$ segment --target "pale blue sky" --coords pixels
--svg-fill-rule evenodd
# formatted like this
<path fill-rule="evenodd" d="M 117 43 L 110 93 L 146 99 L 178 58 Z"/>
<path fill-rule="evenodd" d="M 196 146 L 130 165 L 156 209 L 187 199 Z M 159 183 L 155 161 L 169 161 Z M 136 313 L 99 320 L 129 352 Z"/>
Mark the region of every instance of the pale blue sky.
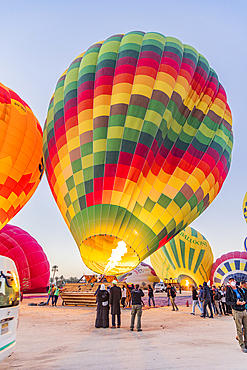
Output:
<path fill-rule="evenodd" d="M 198 1 L 193 0 L 153 1 L 76 1 L 72 0 L 62 1 L 10 1 L 1 4 L 0 19 L 1 29 L 0 60 L 0 81 L 18 93 L 31 107 L 43 127 L 47 112 L 48 104 L 58 79 L 74 58 L 94 43 L 117 33 L 125 33 L 132 30 L 156 31 L 168 36 L 173 36 L 194 47 L 207 58 L 210 64 L 215 70 L 228 95 L 228 100 L 233 116 L 234 143 L 233 158 L 229 175 L 219 195 L 204 213 L 191 225 L 203 234 L 210 243 L 216 258 L 230 250 L 243 250 L 243 241 L 247 234 L 247 227 L 242 214 L 242 203 L 244 195 L 247 190 L 246 161 L 245 153 L 247 132 L 246 112 L 247 54 L 246 42 L 247 30 L 247 1 L 210 0 Z M 82 263 L 78 249 L 53 199 L 45 176 L 33 197 L 11 222 L 29 232 L 43 246 L 51 264 L 59 265 L 59 274 L 79 276 L 88 271 Z"/>

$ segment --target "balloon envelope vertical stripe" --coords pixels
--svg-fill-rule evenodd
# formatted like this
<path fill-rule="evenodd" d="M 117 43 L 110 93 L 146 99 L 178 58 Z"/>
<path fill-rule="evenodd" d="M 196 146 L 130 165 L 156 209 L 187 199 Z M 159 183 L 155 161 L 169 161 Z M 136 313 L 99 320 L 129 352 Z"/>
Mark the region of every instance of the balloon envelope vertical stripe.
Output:
<path fill-rule="evenodd" d="M 202 234 L 190 227 L 187 227 L 183 230 L 165 245 L 151 255 L 150 260 L 153 267 L 157 275 L 162 279 L 177 279 L 180 281 L 186 276 L 193 280 L 197 285 L 197 286 L 202 285 L 204 281 L 208 282 L 213 262 L 213 254 L 209 243 Z"/>
<path fill-rule="evenodd" d="M 113 250 L 117 248 L 119 242 L 124 241 L 127 251 L 108 273 L 121 274 L 131 270 L 153 252 L 164 245 L 204 211 L 218 194 L 229 171 L 233 138 L 232 133 L 232 118 L 225 91 L 216 74 L 206 59 L 191 46 L 182 44 L 178 39 L 153 32 L 132 31 L 124 35 L 113 35 L 103 42 L 96 43 L 74 60 L 58 81 L 54 94 L 51 100 L 44 129 L 43 148 L 47 178 L 57 204 L 80 250 L 82 258 L 88 267 L 100 274 L 104 271 Z"/>

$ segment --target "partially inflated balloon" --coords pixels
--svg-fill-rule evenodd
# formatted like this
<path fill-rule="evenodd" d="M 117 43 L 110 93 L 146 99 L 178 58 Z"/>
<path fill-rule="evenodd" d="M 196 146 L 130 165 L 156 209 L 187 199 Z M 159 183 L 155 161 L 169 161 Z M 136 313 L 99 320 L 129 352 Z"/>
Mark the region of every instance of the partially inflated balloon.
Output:
<path fill-rule="evenodd" d="M 60 78 L 50 103 L 44 131 L 43 147 L 47 177 L 56 202 L 79 247 L 83 261 L 90 268 L 98 273 L 120 274 L 131 270 L 145 258 L 172 238 L 204 211 L 217 195 L 228 173 L 231 158 L 232 140 L 232 119 L 225 92 L 215 72 L 211 69 L 207 60 L 190 46 L 182 44 L 179 40 L 156 33 L 131 32 L 125 35 L 116 35 L 91 46 L 86 52 L 78 56 Z"/>
<path fill-rule="evenodd" d="M 213 254 L 210 245 L 203 235 L 191 227 L 187 227 L 183 230 L 165 245 L 151 255 L 150 260 L 153 267 L 157 275 L 163 280 L 172 278 L 173 279 L 178 279 L 181 285 L 185 285 L 185 281 L 191 282 L 197 285 L 201 284 L 202 285 L 204 281 L 208 282 L 213 262 Z"/>
<path fill-rule="evenodd" d="M 149 284 L 153 287 L 153 283 L 159 283 L 160 281 L 153 268 L 149 265 L 143 262 L 141 262 L 135 269 L 125 274 L 118 277 L 118 281 L 121 282 L 125 282 L 128 284 L 138 284 L 142 287 L 146 287 L 147 288 Z"/>
<path fill-rule="evenodd" d="M 210 281 L 211 285 L 225 285 L 229 282 L 229 278 L 234 277 L 237 282 L 247 281 L 247 251 L 234 251 L 223 255 L 216 260 L 213 265 L 211 271 Z"/>
<path fill-rule="evenodd" d="M 49 263 L 45 254 L 42 248 L 34 238 L 30 234 L 18 227 L 7 224 L 0 232 L 0 255 L 8 257 L 14 261 L 18 271 L 20 281 L 21 291 L 26 293 L 37 292 L 45 292 L 48 284 L 49 286 L 50 268 Z"/>
<path fill-rule="evenodd" d="M 1 127 L 0 132 L 0 229 L 19 212 L 20 209 L 24 206 L 34 193 L 40 181 L 43 172 L 42 135 L 42 130 L 38 121 L 29 107 L 19 96 L 10 89 L 4 86 L 0 82 L 0 123 Z"/>
<path fill-rule="evenodd" d="M 243 204 L 243 213 L 246 223 L 247 221 L 247 192 L 244 197 Z"/>

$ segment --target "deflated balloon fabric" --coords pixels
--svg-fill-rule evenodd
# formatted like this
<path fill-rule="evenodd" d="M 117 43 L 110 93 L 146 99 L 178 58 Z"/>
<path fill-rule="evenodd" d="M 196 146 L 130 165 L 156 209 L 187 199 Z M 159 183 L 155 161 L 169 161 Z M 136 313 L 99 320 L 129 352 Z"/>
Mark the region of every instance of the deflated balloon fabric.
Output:
<path fill-rule="evenodd" d="M 96 43 L 75 59 L 59 79 L 50 103 L 44 129 L 43 148 L 47 178 L 55 200 L 80 250 L 82 258 L 87 266 L 98 273 L 122 274 L 133 269 L 144 259 L 171 239 L 204 211 L 218 194 L 229 171 L 232 146 L 232 119 L 225 92 L 215 72 L 209 65 L 208 61 L 191 46 L 182 44 L 178 39 L 153 32 L 134 31 L 123 35 L 115 35 L 102 42 Z"/>

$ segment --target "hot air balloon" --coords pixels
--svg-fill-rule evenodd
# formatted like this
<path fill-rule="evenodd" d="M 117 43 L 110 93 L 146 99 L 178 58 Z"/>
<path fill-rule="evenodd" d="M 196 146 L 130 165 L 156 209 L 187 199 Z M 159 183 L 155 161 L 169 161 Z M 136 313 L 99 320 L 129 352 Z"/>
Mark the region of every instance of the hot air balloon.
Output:
<path fill-rule="evenodd" d="M 45 254 L 42 248 L 34 238 L 30 234 L 18 227 L 7 224 L 0 232 L 0 255 L 8 257 L 14 261 L 18 271 L 21 289 L 24 293 L 41 292 L 45 292 L 48 284 L 49 286 L 50 268 L 49 263 Z"/>
<path fill-rule="evenodd" d="M 143 262 L 141 262 L 135 269 L 129 272 L 118 277 L 118 281 L 121 282 L 125 282 L 128 284 L 138 284 L 142 287 L 147 288 L 149 284 L 153 286 L 153 283 L 159 283 L 160 281 L 153 268 L 149 265 Z"/>
<path fill-rule="evenodd" d="M 49 106 L 43 135 L 43 148 L 47 178 L 55 200 L 79 248 L 84 263 L 95 272 L 119 275 L 131 270 L 157 249 L 161 247 L 203 212 L 218 194 L 228 173 L 231 159 L 232 141 L 232 120 L 225 91 L 207 60 L 192 47 L 181 43 L 178 39 L 151 32 L 146 33 L 137 31 L 110 37 L 106 40 L 92 45 L 88 50 L 77 57 L 59 79 Z"/>
<path fill-rule="evenodd" d="M 203 284 L 204 281 L 208 282 L 213 261 L 213 254 L 210 245 L 203 235 L 191 227 L 187 227 L 165 245 L 150 256 L 151 263 L 157 275 L 163 280 L 172 278 L 173 279 L 178 279 L 178 282 L 185 287 L 193 284 L 198 286 Z"/>
<path fill-rule="evenodd" d="M 247 236 L 244 240 L 244 249 L 247 253 Z"/>
<path fill-rule="evenodd" d="M 244 197 L 243 204 L 243 213 L 246 223 L 247 221 L 247 192 Z"/>
<path fill-rule="evenodd" d="M 42 131 L 38 121 L 29 107 L 15 92 L 0 83 L 0 122 L 1 126 L 0 135 L 0 229 L 15 216 L 31 197 L 35 191 L 43 174 Z"/>
<path fill-rule="evenodd" d="M 237 282 L 246 281 L 247 279 L 247 251 L 233 251 L 223 255 L 215 261 L 212 267 L 210 278 L 211 285 L 226 285 L 230 277 L 234 277 Z"/>

